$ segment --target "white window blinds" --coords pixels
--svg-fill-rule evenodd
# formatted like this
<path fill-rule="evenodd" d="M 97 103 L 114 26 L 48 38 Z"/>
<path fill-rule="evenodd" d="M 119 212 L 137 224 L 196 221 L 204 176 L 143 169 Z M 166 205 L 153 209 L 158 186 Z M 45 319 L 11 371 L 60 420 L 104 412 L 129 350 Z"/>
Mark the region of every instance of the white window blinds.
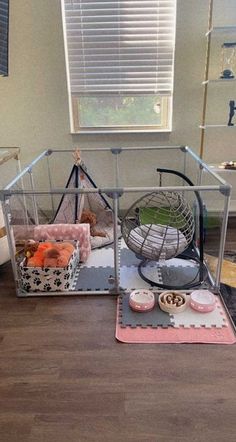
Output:
<path fill-rule="evenodd" d="M 116 1 L 104 0 L 61 0 L 64 7 L 64 27 L 66 38 L 71 94 L 112 93 L 156 93 L 171 94 L 173 86 L 173 72 L 175 37 L 176 0 L 120 0 Z"/>

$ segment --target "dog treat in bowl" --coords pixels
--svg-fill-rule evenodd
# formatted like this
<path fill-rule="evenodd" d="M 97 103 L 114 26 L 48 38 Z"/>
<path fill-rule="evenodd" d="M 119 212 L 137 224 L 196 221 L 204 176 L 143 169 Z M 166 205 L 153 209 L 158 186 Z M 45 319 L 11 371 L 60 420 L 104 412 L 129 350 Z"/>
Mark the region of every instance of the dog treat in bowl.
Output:
<path fill-rule="evenodd" d="M 155 302 L 155 298 L 154 294 L 149 290 L 141 289 L 139 290 L 135 290 L 130 293 L 129 298 L 129 305 L 133 311 L 146 312 L 152 310 L 154 306 Z"/>
<path fill-rule="evenodd" d="M 166 291 L 162 293 L 161 293 L 158 300 L 160 308 L 164 311 L 171 314 L 172 313 L 178 313 L 184 311 L 187 305 L 187 299 L 185 294 L 183 293 L 172 291 Z"/>

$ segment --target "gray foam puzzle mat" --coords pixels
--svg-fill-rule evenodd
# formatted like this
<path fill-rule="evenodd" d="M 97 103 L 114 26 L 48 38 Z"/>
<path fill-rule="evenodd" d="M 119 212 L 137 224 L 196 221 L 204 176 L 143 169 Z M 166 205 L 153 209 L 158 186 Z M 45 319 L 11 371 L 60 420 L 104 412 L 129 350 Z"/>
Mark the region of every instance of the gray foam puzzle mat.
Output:
<path fill-rule="evenodd" d="M 98 291 L 100 290 L 105 291 L 111 289 L 111 285 L 109 282 L 109 277 L 114 275 L 114 269 L 111 267 L 102 268 L 96 267 L 98 268 L 92 267 L 88 268 L 83 266 L 78 273 L 76 282 L 74 286 L 76 291 L 93 291 L 91 290 Z"/>
<path fill-rule="evenodd" d="M 137 267 L 133 266 L 129 266 L 131 267 L 121 267 L 120 272 L 120 286 L 126 291 L 130 291 L 130 290 L 146 288 L 147 289 L 153 290 L 153 287 L 142 279 L 139 275 L 137 269 Z"/>
<path fill-rule="evenodd" d="M 186 284 L 190 281 L 195 281 L 197 278 L 199 274 L 198 267 L 186 266 L 178 267 L 172 266 L 166 267 L 168 266 L 164 266 L 161 270 L 162 280 L 163 280 L 163 284 L 168 284 L 169 280 L 170 282 L 170 277 L 172 278 L 172 282 L 173 280 L 177 286 Z"/>
<path fill-rule="evenodd" d="M 156 282 L 162 280 L 162 284 L 168 285 L 169 284 L 175 285 L 176 287 L 184 285 L 192 281 L 195 281 L 198 277 L 198 267 L 188 266 L 178 266 L 180 267 L 169 265 L 163 265 L 160 267 L 156 266 L 156 268 L 147 267 L 143 268 L 143 274 L 149 278 Z"/>
<path fill-rule="evenodd" d="M 174 282 L 177 286 L 192 280 L 197 275 L 198 267 L 190 261 L 181 260 L 177 258 L 170 260 L 163 265 L 159 265 L 155 262 L 150 262 L 146 265 L 144 274 L 150 279 L 155 281 L 156 285 L 151 285 L 145 281 L 139 276 L 138 267 L 140 261 L 134 253 L 128 249 L 123 239 L 119 239 L 119 246 L 120 274 L 120 285 L 125 292 L 129 292 L 135 289 L 139 289 L 144 288 L 154 290 L 160 284 L 169 284 Z M 73 283 L 73 290 L 80 291 L 105 291 L 110 290 L 112 286 L 109 282 L 109 277 L 114 274 L 114 245 L 110 244 L 102 248 L 92 250 L 87 262 L 79 265 L 79 269 Z"/>
<path fill-rule="evenodd" d="M 86 262 L 82 267 L 91 268 L 100 268 L 113 267 L 114 255 L 113 249 L 110 247 L 111 248 L 105 247 L 107 248 L 100 249 L 96 249 L 92 251 Z"/>
<path fill-rule="evenodd" d="M 124 248 L 124 247 L 120 249 L 120 264 L 123 268 L 123 266 L 128 267 L 133 266 L 138 267 L 140 261 L 134 253 L 127 248 Z"/>
<path fill-rule="evenodd" d="M 136 326 L 157 328 L 159 326 L 166 328 L 172 326 L 170 314 L 164 312 L 159 308 L 157 300 L 158 296 L 156 294 L 156 301 L 153 310 L 146 312 L 136 312 L 131 309 L 129 305 L 129 295 L 125 294 L 120 297 L 119 308 L 119 322 L 122 327 L 130 326 L 131 327 L 138 327 Z"/>
<path fill-rule="evenodd" d="M 221 304 L 216 295 L 216 306 L 213 312 L 205 313 L 201 313 L 194 310 L 188 305 L 184 312 L 172 315 L 162 311 L 158 305 L 158 294 L 156 294 L 156 302 L 154 308 L 149 312 L 136 312 L 131 309 L 129 305 L 129 294 L 124 294 L 119 297 L 119 323 L 121 327 L 129 327 L 134 328 L 138 327 L 145 328 L 149 327 L 154 328 L 160 327 L 165 328 L 171 327 L 178 328 L 205 328 L 209 329 L 214 328 L 219 329 L 227 326 L 227 321 Z M 188 303 L 189 301 L 189 295 L 187 295 Z"/>

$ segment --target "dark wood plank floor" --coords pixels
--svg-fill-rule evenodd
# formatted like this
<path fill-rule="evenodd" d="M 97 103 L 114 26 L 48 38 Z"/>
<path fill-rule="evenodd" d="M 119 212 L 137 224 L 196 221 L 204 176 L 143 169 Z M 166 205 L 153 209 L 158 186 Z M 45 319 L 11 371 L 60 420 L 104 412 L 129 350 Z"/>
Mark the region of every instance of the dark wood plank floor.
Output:
<path fill-rule="evenodd" d="M 85 441 L 108 442 L 235 442 L 236 435 L 236 345 L 130 345 L 118 343 L 115 338 L 115 321 L 116 299 L 112 297 L 77 297 L 16 299 L 13 280 L 9 264 L 0 267 L 0 442 L 81 442 Z"/>

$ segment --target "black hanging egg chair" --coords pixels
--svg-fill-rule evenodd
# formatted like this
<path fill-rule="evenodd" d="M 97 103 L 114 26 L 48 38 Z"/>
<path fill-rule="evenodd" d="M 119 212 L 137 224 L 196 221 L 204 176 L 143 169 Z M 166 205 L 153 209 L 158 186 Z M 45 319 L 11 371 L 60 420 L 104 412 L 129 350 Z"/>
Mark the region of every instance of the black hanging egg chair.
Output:
<path fill-rule="evenodd" d="M 167 260 L 177 257 L 185 259 L 190 258 L 183 254 L 192 245 L 195 229 L 194 215 L 190 206 L 184 197 L 182 192 L 158 190 L 147 194 L 138 199 L 127 211 L 122 221 L 121 227 L 122 235 L 126 244 L 135 254 L 141 260 L 138 269 L 141 278 L 151 285 L 156 285 L 162 288 L 167 289 L 171 288 L 180 289 L 194 287 L 203 281 L 203 205 L 199 193 L 195 191 L 199 207 L 200 245 L 200 255 L 197 257 L 191 256 L 192 260 L 197 261 L 199 268 L 200 282 L 195 280 L 183 285 L 180 287 L 161 284 L 156 282 L 144 275 L 143 268 L 151 261 L 155 261 L 162 263 Z M 167 169 L 156 169 L 160 172 L 166 172 L 176 174 L 186 180 L 188 184 L 193 185 L 191 181 L 181 173 Z"/>

